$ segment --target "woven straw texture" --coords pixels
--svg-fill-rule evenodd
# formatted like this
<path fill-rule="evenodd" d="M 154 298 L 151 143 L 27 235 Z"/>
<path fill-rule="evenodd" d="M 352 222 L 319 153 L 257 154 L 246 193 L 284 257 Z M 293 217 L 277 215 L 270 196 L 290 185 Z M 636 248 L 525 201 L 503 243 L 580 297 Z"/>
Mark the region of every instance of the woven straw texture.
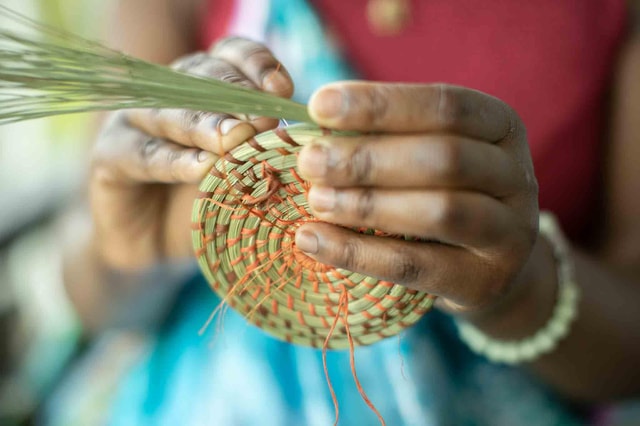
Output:
<path fill-rule="evenodd" d="M 321 348 L 340 349 L 349 348 L 349 335 L 355 345 L 367 345 L 395 335 L 414 324 L 432 307 L 435 298 L 430 295 L 352 272 L 320 264 L 296 249 L 294 241 L 295 230 L 304 222 L 315 220 L 309 211 L 305 195 L 309 187 L 296 172 L 296 154 L 301 147 L 327 132 L 309 125 L 296 125 L 260 134 L 221 158 L 201 184 L 199 197 L 195 200 L 192 217 L 192 239 L 198 263 L 214 291 L 231 307 L 242 314 L 252 323 L 278 338 L 292 343 Z"/>

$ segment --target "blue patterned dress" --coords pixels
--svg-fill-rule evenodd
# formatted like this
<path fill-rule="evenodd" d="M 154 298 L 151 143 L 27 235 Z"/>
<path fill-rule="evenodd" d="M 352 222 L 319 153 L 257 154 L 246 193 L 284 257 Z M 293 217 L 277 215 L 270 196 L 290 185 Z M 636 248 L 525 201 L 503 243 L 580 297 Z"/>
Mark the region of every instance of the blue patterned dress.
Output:
<path fill-rule="evenodd" d="M 334 410 L 322 366 L 321 351 L 292 345 L 273 339 L 232 311 L 227 312 L 220 324 L 213 323 L 203 337 L 196 333 L 205 322 L 218 301 L 201 278 L 195 278 L 185 289 L 177 305 L 148 351 L 120 384 L 110 419 L 112 425 L 274 425 L 332 425 L 334 418 Z M 416 326 L 399 338 L 391 338 L 371 346 L 356 349 L 356 366 L 362 385 L 389 425 L 541 425 L 566 425 L 581 424 L 566 409 L 564 405 L 521 370 L 493 365 L 469 352 L 458 340 L 451 320 L 438 313 L 430 313 Z M 328 353 L 328 367 L 340 406 L 340 425 L 362 426 L 379 424 L 376 417 L 361 399 L 351 374 L 348 350 Z"/>

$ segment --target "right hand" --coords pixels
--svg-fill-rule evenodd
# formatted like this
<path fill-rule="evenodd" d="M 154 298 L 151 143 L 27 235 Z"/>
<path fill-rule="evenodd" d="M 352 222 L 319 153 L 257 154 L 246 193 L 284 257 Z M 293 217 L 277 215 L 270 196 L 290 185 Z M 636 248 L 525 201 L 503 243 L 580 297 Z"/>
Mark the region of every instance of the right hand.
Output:
<path fill-rule="evenodd" d="M 98 253 L 108 266 L 120 270 L 141 270 L 157 263 L 190 258 L 192 254 L 190 229 L 192 204 L 197 194 L 197 185 L 220 156 L 256 134 L 277 127 L 277 119 L 236 117 L 230 115 L 179 110 L 136 110 L 116 112 L 109 117 L 94 147 L 90 183 L 90 200 L 95 230 L 95 242 Z M 293 92 L 293 84 L 290 77 L 269 50 L 261 44 L 240 38 L 227 38 L 216 44 L 209 53 L 199 53 L 187 56 L 175 62 L 172 66 L 182 71 L 235 83 L 289 98 Z"/>

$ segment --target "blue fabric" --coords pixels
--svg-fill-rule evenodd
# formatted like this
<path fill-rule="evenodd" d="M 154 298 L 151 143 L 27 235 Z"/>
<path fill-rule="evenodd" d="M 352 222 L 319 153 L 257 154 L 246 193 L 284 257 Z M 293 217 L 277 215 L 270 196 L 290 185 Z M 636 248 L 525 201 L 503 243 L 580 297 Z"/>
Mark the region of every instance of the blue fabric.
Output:
<path fill-rule="evenodd" d="M 302 102 L 306 102 L 314 90 L 325 84 L 335 81 L 354 79 L 356 75 L 337 49 L 326 36 L 319 18 L 304 0 L 270 0 L 269 5 L 269 17 L 265 30 L 265 38 L 278 58 L 286 67 L 295 83 L 294 99 Z"/>
<path fill-rule="evenodd" d="M 321 351 L 292 345 L 273 339 L 232 311 L 226 313 L 221 324 L 214 321 L 203 336 L 199 336 L 198 331 L 219 302 L 199 276 L 189 284 L 158 336 L 153 348 L 123 381 L 111 412 L 110 425 L 332 425 L 334 412 L 322 367 Z M 392 338 L 375 345 L 356 349 L 356 366 L 363 386 L 389 425 L 552 425 L 579 424 L 561 403 L 519 370 L 493 365 L 472 354 L 456 339 L 452 322 L 442 314 L 430 313 L 415 327 L 399 339 Z M 340 420 L 343 425 L 376 425 L 378 420 L 360 398 L 352 378 L 347 351 L 335 351 L 328 354 L 328 367 L 340 406 Z"/>
<path fill-rule="evenodd" d="M 332 425 L 334 418 L 334 411 L 322 366 L 321 351 L 292 345 L 276 340 L 249 324 L 235 312 L 229 311 L 219 325 L 215 320 L 203 337 L 197 333 L 219 302 L 201 278 L 197 277 L 188 285 L 149 351 L 123 381 L 111 409 L 110 425 Z M 391 338 L 369 347 L 356 348 L 356 365 L 362 385 L 389 425 L 569 425 L 579 423 L 550 393 L 520 370 L 493 365 L 472 354 L 459 342 L 449 318 L 432 312 L 399 339 Z M 296 97 L 304 101 L 314 89 L 327 82 L 353 77 L 347 65 L 327 42 L 318 19 L 304 0 L 273 0 L 266 35 L 276 53 L 291 72 L 298 86 Z M 347 350 L 328 354 L 328 367 L 340 406 L 340 424 L 362 426 L 378 424 L 376 417 L 361 399 L 352 377 Z"/>

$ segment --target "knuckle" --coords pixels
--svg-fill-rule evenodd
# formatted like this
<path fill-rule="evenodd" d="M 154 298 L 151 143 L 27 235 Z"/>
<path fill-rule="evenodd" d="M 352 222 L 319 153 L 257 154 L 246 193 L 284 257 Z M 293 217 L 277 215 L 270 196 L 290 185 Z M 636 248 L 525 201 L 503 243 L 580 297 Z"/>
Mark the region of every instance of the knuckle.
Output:
<path fill-rule="evenodd" d="M 173 180 L 178 180 L 182 177 L 181 166 L 181 162 L 183 151 L 181 150 L 170 150 L 167 154 L 166 160 L 169 167 L 170 174 Z"/>
<path fill-rule="evenodd" d="M 254 66 L 261 70 L 262 74 L 269 72 L 276 66 L 276 61 L 272 54 L 264 48 L 255 48 L 248 54 L 247 58 Z"/>
<path fill-rule="evenodd" d="M 250 83 L 238 70 L 235 66 L 221 58 L 211 56 L 203 52 L 187 56 L 179 60 L 174 64 L 174 68 L 180 71 L 192 74 L 215 79 L 217 80 L 249 87 L 253 87 Z"/>
<path fill-rule="evenodd" d="M 458 198 L 458 197 L 450 192 L 444 192 L 438 197 L 435 208 L 432 209 L 433 218 L 433 222 L 443 230 L 449 230 L 464 226 L 468 220 L 466 212 Z"/>
<path fill-rule="evenodd" d="M 276 67 L 278 63 L 273 54 L 267 47 L 260 43 L 250 40 L 238 37 L 233 37 L 222 40 L 214 47 L 213 52 L 219 59 L 225 58 L 244 71 L 253 78 L 262 81 L 267 74 Z M 231 75 L 226 76 L 227 81 L 245 86 L 254 88 L 256 86 L 252 82 L 235 73 Z"/>
<path fill-rule="evenodd" d="M 402 284 L 413 284 L 419 282 L 422 276 L 422 268 L 421 268 L 413 255 L 405 251 L 399 253 L 397 257 L 391 265 L 390 277 L 394 282 Z"/>
<path fill-rule="evenodd" d="M 367 188 L 360 191 L 356 196 L 354 210 L 354 212 L 357 218 L 365 223 L 370 223 L 374 215 L 375 209 L 375 195 L 373 189 Z"/>
<path fill-rule="evenodd" d="M 339 252 L 339 257 L 335 263 L 339 265 L 348 270 L 357 272 L 361 267 L 362 263 L 361 256 L 361 248 L 359 243 L 354 239 L 348 239 L 341 245 L 341 249 Z"/>
<path fill-rule="evenodd" d="M 217 58 L 212 58 L 209 64 L 206 74 L 211 78 L 228 83 L 241 85 L 241 86 L 254 88 L 255 86 L 240 72 L 237 67 L 223 59 Z"/>
<path fill-rule="evenodd" d="M 243 60 L 246 61 L 256 61 L 273 60 L 273 56 L 270 50 L 263 44 L 250 40 L 238 37 L 232 37 L 225 42 L 220 49 L 229 52 L 233 49 L 233 53 Z"/>
<path fill-rule="evenodd" d="M 90 181 L 92 185 L 96 184 L 100 186 L 108 186 L 117 182 L 118 182 L 118 174 L 114 168 L 108 165 L 99 161 L 95 161 L 97 162 L 92 162 L 91 169 Z"/>
<path fill-rule="evenodd" d="M 462 144 L 455 137 L 444 137 L 442 141 L 438 146 L 436 156 L 436 162 L 437 172 L 444 181 L 459 181 L 461 178 L 465 170 L 464 161 L 464 154 Z"/>
<path fill-rule="evenodd" d="M 200 66 L 205 63 L 210 59 L 209 55 L 203 52 L 198 52 L 193 54 L 187 55 L 180 58 L 173 62 L 171 66 L 174 70 L 183 72 L 192 71 Z"/>
<path fill-rule="evenodd" d="M 365 114 L 364 118 L 369 125 L 378 126 L 384 123 L 389 111 L 389 107 L 388 96 L 386 96 L 385 86 L 377 86 L 365 92 L 367 95 L 365 99 L 367 103 L 366 107 L 364 108 Z"/>
<path fill-rule="evenodd" d="M 212 54 L 218 54 L 229 49 L 237 49 L 243 45 L 247 43 L 251 43 L 251 41 L 242 37 L 236 36 L 231 36 L 220 39 L 217 43 L 216 42 L 213 46 L 211 50 Z"/>
<path fill-rule="evenodd" d="M 437 88 L 437 97 L 436 118 L 440 127 L 447 130 L 453 129 L 462 119 L 470 114 L 469 107 L 461 99 L 457 94 L 457 91 L 451 86 L 444 84 L 440 84 L 436 86 Z"/>
<path fill-rule="evenodd" d="M 183 110 L 179 111 L 179 121 L 180 127 L 186 131 L 189 131 L 195 128 L 204 120 L 211 114 L 201 111 Z"/>
<path fill-rule="evenodd" d="M 138 153 L 141 163 L 143 167 L 148 168 L 153 158 L 159 150 L 161 145 L 159 138 L 149 137 L 143 141 L 139 144 Z"/>
<path fill-rule="evenodd" d="M 219 75 L 218 78 L 220 80 L 232 84 L 236 84 L 248 88 L 255 88 L 255 85 L 252 83 L 245 77 L 234 69 L 229 69 Z"/>
<path fill-rule="evenodd" d="M 352 183 L 359 184 L 366 184 L 372 181 L 373 176 L 373 156 L 371 150 L 364 145 L 358 144 L 351 153 L 348 160 L 348 167 L 347 171 L 348 177 Z"/>
<path fill-rule="evenodd" d="M 244 55 L 246 60 L 251 62 L 255 65 L 261 67 L 273 67 L 275 64 L 275 59 L 271 52 L 264 46 L 260 44 L 253 43 L 245 48 Z"/>
<path fill-rule="evenodd" d="M 203 127 L 200 125 L 213 118 L 209 128 L 216 129 L 219 121 L 213 113 L 198 111 L 183 110 L 179 112 L 178 130 L 170 134 L 177 140 L 187 145 L 198 146 L 200 140 L 202 136 Z M 205 124 L 209 127 L 209 122 Z"/>

